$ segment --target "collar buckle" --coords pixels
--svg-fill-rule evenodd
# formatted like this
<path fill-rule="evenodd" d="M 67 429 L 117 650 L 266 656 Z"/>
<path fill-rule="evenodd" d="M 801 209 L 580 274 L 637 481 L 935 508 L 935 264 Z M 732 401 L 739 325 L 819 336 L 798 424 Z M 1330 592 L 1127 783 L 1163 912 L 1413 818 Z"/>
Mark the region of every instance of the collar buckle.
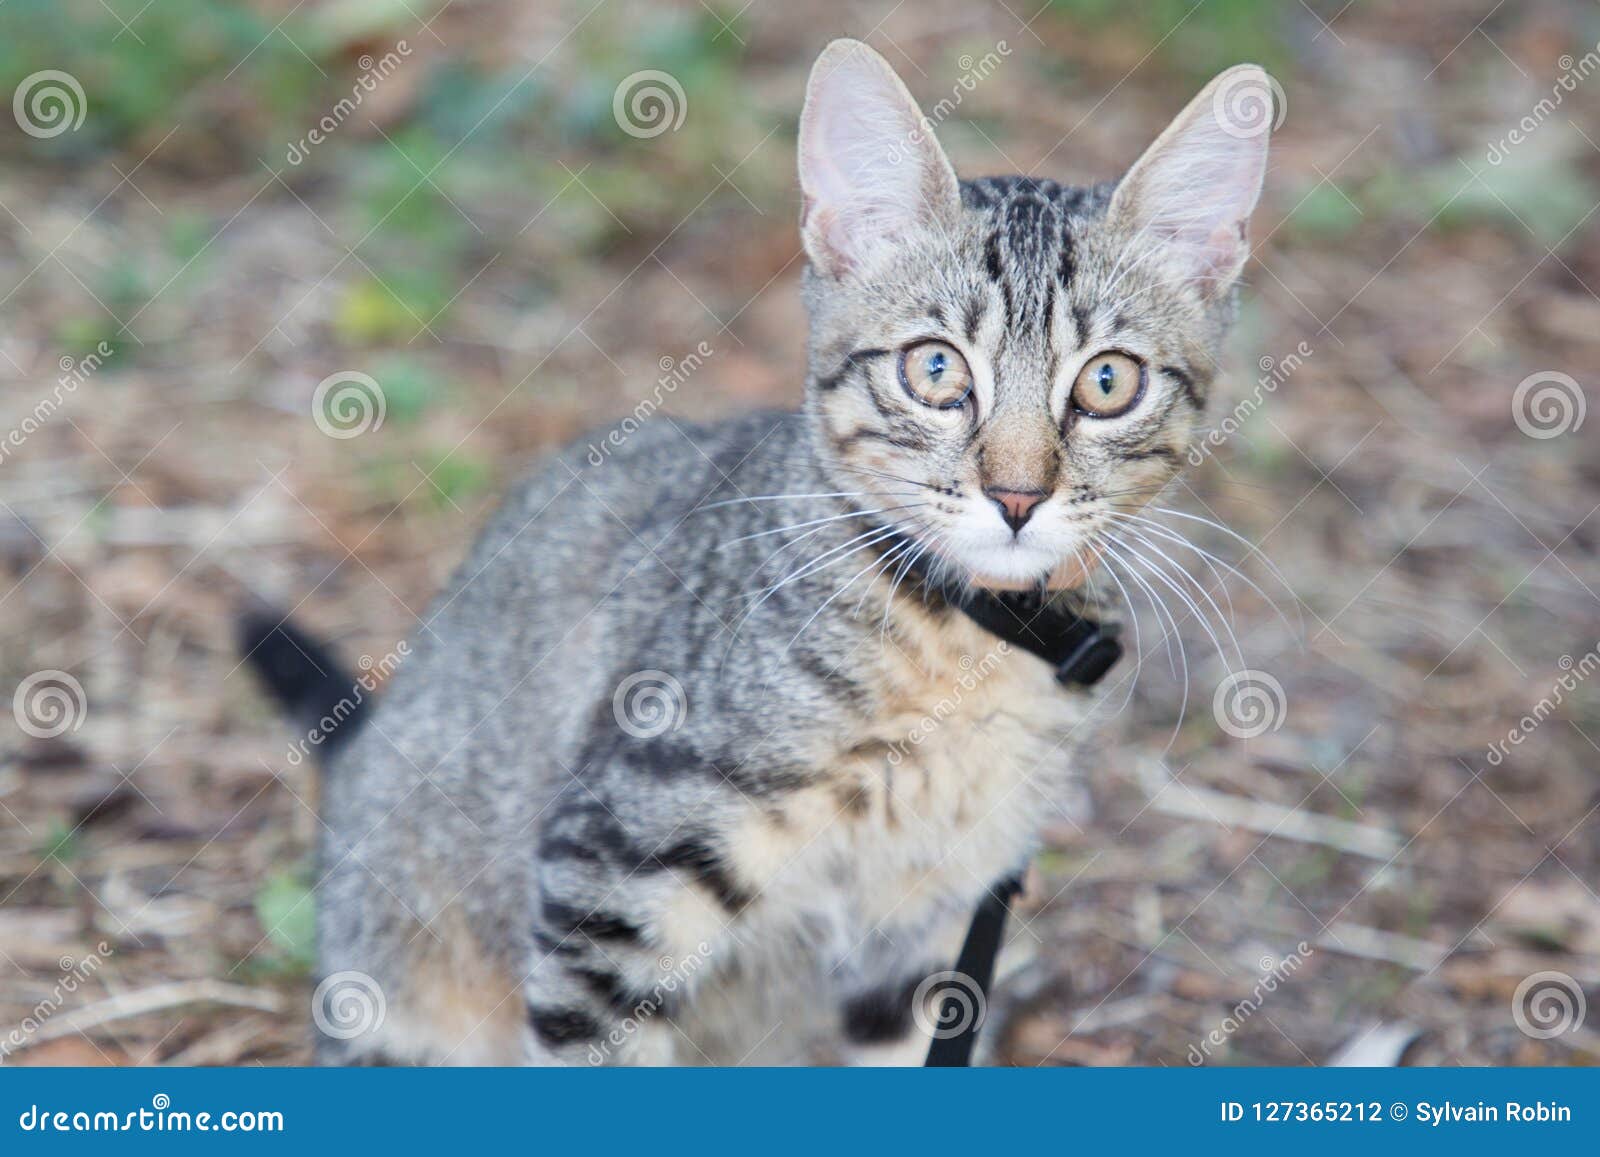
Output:
<path fill-rule="evenodd" d="M 1062 685 L 1088 687 L 1100 681 L 1118 661 L 1124 652 L 1119 639 L 1121 624 L 1113 623 L 1091 624 L 1091 628 L 1064 659 L 1057 665 L 1055 677 Z"/>

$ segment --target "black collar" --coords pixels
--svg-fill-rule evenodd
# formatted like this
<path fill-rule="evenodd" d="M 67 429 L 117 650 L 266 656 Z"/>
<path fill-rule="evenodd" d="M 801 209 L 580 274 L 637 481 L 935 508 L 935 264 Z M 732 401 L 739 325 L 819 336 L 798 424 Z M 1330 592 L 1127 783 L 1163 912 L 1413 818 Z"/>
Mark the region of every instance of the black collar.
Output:
<path fill-rule="evenodd" d="M 1001 592 L 961 588 L 935 580 L 913 565 L 914 578 L 923 589 L 964 614 L 990 634 L 1043 659 L 1054 667 L 1057 680 L 1064 685 L 1088 687 L 1098 682 L 1122 656 L 1119 624 L 1101 623 L 1074 612 L 1060 596 L 1051 598 L 1037 591 Z"/>
<path fill-rule="evenodd" d="M 1035 592 L 991 592 L 979 590 L 946 599 L 989 633 L 1054 665 L 1056 679 L 1064 685 L 1090 686 L 1098 682 L 1122 656 L 1119 624 L 1095 622 L 1061 605 L 1059 599 L 1047 600 Z"/>

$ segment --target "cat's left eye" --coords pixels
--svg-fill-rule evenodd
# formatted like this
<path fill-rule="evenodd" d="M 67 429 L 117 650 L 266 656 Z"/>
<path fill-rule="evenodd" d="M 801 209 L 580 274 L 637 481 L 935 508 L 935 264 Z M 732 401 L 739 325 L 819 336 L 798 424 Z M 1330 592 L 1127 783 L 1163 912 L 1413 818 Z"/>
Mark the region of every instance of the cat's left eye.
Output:
<path fill-rule="evenodd" d="M 1117 417 L 1129 411 L 1143 396 L 1146 380 L 1146 369 L 1143 363 L 1124 353 L 1109 350 L 1091 359 L 1080 372 L 1072 390 L 1072 403 L 1081 413 L 1100 418 Z"/>
<path fill-rule="evenodd" d="M 907 347 L 901 354 L 899 372 L 902 385 L 913 397 L 927 405 L 942 409 L 957 408 L 964 404 L 972 390 L 972 376 L 966 360 L 953 346 L 939 340 L 928 340 Z"/>

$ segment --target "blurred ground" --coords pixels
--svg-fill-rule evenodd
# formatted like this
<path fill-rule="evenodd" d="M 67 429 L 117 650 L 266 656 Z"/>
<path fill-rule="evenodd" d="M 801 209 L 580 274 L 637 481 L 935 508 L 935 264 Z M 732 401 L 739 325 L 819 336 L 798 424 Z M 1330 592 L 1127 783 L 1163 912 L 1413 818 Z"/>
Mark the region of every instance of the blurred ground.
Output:
<path fill-rule="evenodd" d="M 1008 983 L 1002 1057 L 1020 1064 L 1323 1063 L 1378 1021 L 1416 1035 L 1406 1063 L 1594 1063 L 1600 1059 L 1600 692 L 1596 688 L 1600 421 L 1579 422 L 1600 373 L 1600 9 L 1574 2 L 1264 0 L 850 3 L 736 5 L 512 2 L 11 0 L 0 11 L 0 89 L 65 91 L 65 126 L 22 98 L 0 139 L 0 689 L 62 692 L 65 716 L 0 717 L 0 1029 L 27 1027 L 13 1063 L 281 1063 L 307 1060 L 313 773 L 287 760 L 288 732 L 236 662 L 228 613 L 245 590 L 279 602 L 352 655 L 384 656 L 408 635 L 501 487 L 546 447 L 631 411 L 701 341 L 714 351 L 664 408 L 694 418 L 798 400 L 803 350 L 792 135 L 806 69 L 827 38 L 865 37 L 897 65 L 925 107 L 960 96 L 939 134 L 964 173 L 1019 171 L 1084 182 L 1118 173 L 1213 71 L 1244 58 L 1265 63 L 1286 95 L 1220 424 L 1238 399 L 1257 399 L 1169 505 L 1228 524 L 1275 563 L 1196 523 L 1167 521 L 1245 571 L 1279 606 L 1230 578 L 1231 618 L 1276 727 L 1242 740 L 1220 727 L 1212 696 L 1226 670 L 1193 618 L 1180 624 L 1192 682 L 1187 706 L 1143 607 L 1146 656 L 1133 700 L 1108 729 L 1089 826 L 1055 830 L 1014 937 L 1034 956 Z M 1513 996 L 1535 972 L 1562 972 L 1589 1000 L 1587 1023 L 1543 1037 L 1519 1029 Z M 337 373 L 366 374 L 382 388 L 384 420 L 361 433 L 311 417 L 317 384 Z M 620 128 L 612 98 L 623 79 L 648 68 L 671 75 L 682 120 Z"/>

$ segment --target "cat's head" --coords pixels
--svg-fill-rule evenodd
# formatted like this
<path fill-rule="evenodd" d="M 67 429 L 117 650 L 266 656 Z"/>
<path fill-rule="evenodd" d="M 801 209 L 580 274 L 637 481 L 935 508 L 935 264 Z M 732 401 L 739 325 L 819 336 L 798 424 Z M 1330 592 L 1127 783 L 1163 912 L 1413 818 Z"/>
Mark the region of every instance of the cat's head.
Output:
<path fill-rule="evenodd" d="M 1190 103 L 1118 183 L 1079 189 L 1024 176 L 960 182 L 912 97 L 884 59 L 860 42 L 840 40 L 823 51 L 811 74 L 799 139 L 803 239 L 810 262 L 804 290 L 811 321 L 807 409 L 832 480 L 928 547 L 927 560 L 983 585 L 1071 584 L 1118 512 L 1133 511 L 1176 474 L 1194 438 L 1233 308 L 1234 284 L 1247 256 L 1246 225 L 1263 181 L 1272 98 L 1266 73 L 1248 64 L 1224 72 Z"/>

